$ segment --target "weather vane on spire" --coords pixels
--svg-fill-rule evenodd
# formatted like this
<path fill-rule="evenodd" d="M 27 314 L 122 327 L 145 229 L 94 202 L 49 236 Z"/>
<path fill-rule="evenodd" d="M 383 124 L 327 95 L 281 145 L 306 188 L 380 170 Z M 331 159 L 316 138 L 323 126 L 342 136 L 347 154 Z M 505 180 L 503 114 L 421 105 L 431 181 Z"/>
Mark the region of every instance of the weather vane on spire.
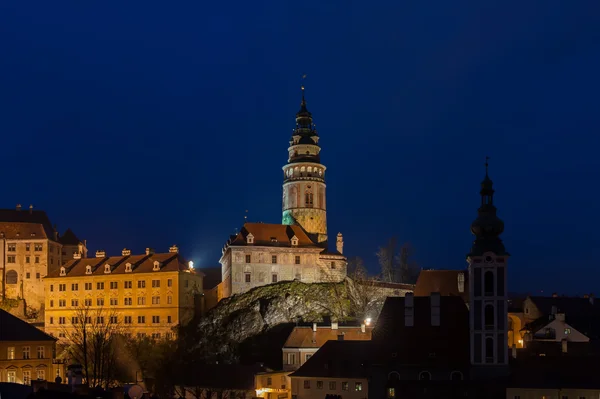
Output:
<path fill-rule="evenodd" d="M 485 161 L 486 177 L 488 176 L 488 166 L 489 166 L 488 162 L 490 158 L 489 156 L 486 156 Z"/>
<path fill-rule="evenodd" d="M 302 77 L 302 82 L 303 82 L 301 86 L 301 90 L 303 91 L 305 90 L 304 81 L 306 79 L 307 75 L 305 74 L 303 74 Z"/>

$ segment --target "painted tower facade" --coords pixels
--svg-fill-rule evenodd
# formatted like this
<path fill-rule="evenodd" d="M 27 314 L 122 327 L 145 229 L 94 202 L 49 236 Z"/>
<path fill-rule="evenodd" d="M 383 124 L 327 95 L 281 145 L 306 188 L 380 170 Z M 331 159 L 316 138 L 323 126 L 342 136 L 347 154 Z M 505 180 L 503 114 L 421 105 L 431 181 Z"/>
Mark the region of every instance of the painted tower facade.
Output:
<path fill-rule="evenodd" d="M 288 162 L 283 168 L 284 175 L 283 192 L 283 211 L 282 224 L 287 225 L 299 224 L 309 233 L 316 235 L 318 243 L 327 242 L 326 201 L 325 167 L 320 161 L 320 152 L 319 137 L 312 119 L 312 115 L 307 109 L 304 93 L 304 87 L 302 87 L 302 98 L 300 110 L 296 115 L 296 126 L 293 131 L 288 150 Z"/>
<path fill-rule="evenodd" d="M 504 222 L 497 217 L 494 202 L 493 182 L 488 175 L 488 165 L 486 160 L 486 175 L 481 184 L 481 204 L 478 210 L 478 216 L 471 226 L 471 231 L 475 237 L 471 250 L 467 257 L 470 277 L 469 281 L 470 289 L 470 325 L 471 363 L 476 366 L 481 366 L 488 369 L 499 368 L 508 364 L 507 330 L 507 289 L 506 285 L 507 277 L 506 266 L 509 255 L 499 237 L 504 229 Z"/>

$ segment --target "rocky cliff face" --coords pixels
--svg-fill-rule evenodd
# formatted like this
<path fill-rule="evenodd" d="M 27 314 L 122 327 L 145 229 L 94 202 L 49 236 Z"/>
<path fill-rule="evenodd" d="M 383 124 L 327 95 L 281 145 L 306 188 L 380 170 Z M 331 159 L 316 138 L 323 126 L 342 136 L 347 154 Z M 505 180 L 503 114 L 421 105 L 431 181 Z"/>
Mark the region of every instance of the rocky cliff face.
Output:
<path fill-rule="evenodd" d="M 236 350 L 239 344 L 253 337 L 264 333 L 281 324 L 301 322 L 319 322 L 326 318 L 339 321 L 360 320 L 367 316 L 375 320 L 386 297 L 371 287 L 355 284 L 350 278 L 338 283 L 325 283 L 307 284 L 296 281 L 287 281 L 255 288 L 247 292 L 224 299 L 203 318 L 201 319 L 193 333 L 195 344 L 194 353 L 206 361 L 234 362 L 238 360 Z"/>

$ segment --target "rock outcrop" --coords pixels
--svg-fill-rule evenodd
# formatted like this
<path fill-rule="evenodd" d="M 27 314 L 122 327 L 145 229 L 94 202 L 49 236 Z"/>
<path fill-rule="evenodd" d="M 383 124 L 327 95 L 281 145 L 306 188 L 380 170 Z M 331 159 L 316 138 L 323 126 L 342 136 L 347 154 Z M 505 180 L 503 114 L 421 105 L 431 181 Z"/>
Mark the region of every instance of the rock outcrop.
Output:
<path fill-rule="evenodd" d="M 255 288 L 247 292 L 224 299 L 203 318 L 199 321 L 193 334 L 195 345 L 194 350 L 198 356 L 206 361 L 236 362 L 236 347 L 246 340 L 284 323 L 320 322 L 325 318 L 341 322 L 352 320 L 362 320 L 367 316 L 375 320 L 385 299 L 381 291 L 371 286 L 356 283 L 348 278 L 339 283 L 320 283 L 308 284 L 297 281 L 286 281 Z"/>

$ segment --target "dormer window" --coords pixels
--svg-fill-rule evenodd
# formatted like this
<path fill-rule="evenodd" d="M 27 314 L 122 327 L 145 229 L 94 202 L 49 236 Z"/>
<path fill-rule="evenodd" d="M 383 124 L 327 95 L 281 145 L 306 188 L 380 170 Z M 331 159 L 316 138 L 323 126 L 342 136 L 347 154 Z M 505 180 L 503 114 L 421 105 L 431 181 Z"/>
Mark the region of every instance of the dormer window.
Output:
<path fill-rule="evenodd" d="M 87 265 L 86 268 L 86 272 L 84 273 L 88 274 L 92 274 L 92 269 L 90 265 Z"/>
<path fill-rule="evenodd" d="M 132 267 L 131 263 L 127 263 L 125 266 L 125 272 L 132 272 Z"/>
<path fill-rule="evenodd" d="M 31 233 L 31 237 L 35 237 L 37 235 L 35 233 Z"/>
<path fill-rule="evenodd" d="M 277 238 L 275 237 L 271 237 L 270 240 L 273 244 L 274 243 L 278 242 Z"/>
<path fill-rule="evenodd" d="M 108 264 L 107 263 L 104 267 L 104 273 L 108 274 L 111 273 L 111 266 Z"/>
<path fill-rule="evenodd" d="M 291 245 L 294 246 L 298 246 L 298 238 L 294 235 L 291 239 Z"/>
<path fill-rule="evenodd" d="M 60 276 L 66 276 L 66 271 L 65 267 L 61 267 L 60 270 Z"/>
<path fill-rule="evenodd" d="M 249 233 L 246 238 L 247 238 L 247 243 L 249 244 L 253 244 L 254 242 L 254 236 L 250 233 Z"/>
<path fill-rule="evenodd" d="M 159 271 L 160 269 L 160 262 L 156 261 L 155 261 L 153 265 L 153 271 Z"/>

